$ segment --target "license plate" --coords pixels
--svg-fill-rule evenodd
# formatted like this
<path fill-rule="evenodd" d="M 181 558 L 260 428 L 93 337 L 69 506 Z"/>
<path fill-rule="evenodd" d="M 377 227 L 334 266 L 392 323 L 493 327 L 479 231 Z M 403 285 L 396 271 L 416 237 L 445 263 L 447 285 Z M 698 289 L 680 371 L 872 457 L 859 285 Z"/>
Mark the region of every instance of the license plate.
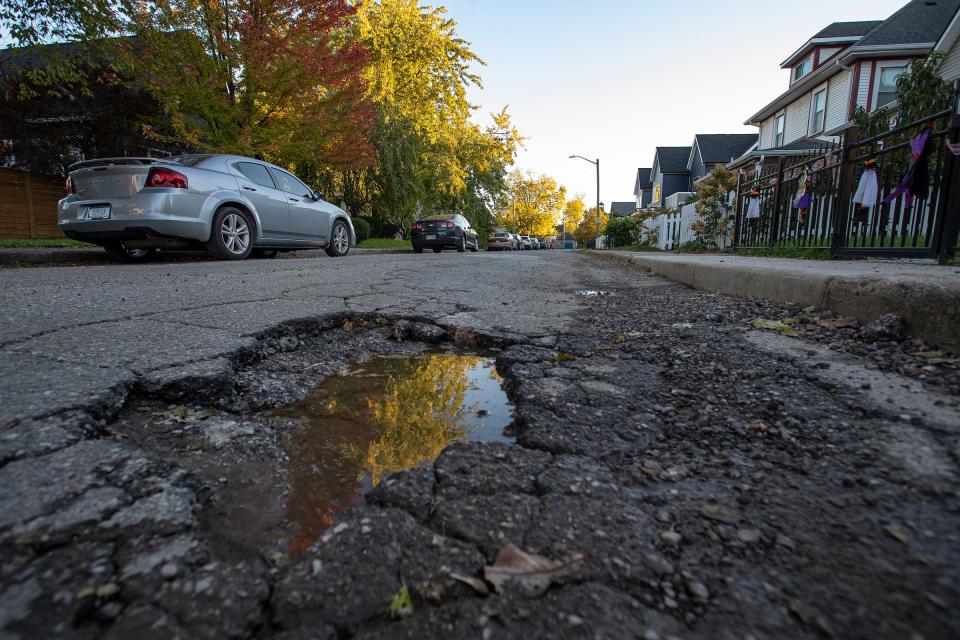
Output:
<path fill-rule="evenodd" d="M 429 234 L 424 237 L 428 240 L 434 240 L 436 239 L 436 235 L 434 234 Z"/>
<path fill-rule="evenodd" d="M 109 219 L 110 215 L 110 206 L 88 207 L 85 218 L 89 220 L 94 220 Z"/>

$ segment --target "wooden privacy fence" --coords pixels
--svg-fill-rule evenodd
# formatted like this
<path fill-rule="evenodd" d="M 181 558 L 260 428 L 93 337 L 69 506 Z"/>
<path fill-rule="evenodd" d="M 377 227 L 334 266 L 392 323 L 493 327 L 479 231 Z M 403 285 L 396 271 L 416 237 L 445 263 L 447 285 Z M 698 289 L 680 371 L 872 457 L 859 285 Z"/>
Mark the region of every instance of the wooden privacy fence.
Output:
<path fill-rule="evenodd" d="M 862 141 L 855 130 L 848 132 L 842 144 L 829 144 L 794 157 L 780 157 L 774 163 L 762 164 L 754 177 L 739 180 L 734 233 L 736 248 L 818 248 L 830 251 L 834 257 L 867 256 L 950 259 L 957 254 L 960 235 L 960 161 L 949 149 L 960 137 L 960 97 L 954 107 Z M 922 195 L 912 198 L 896 189 L 911 163 L 911 142 L 925 131 L 927 154 L 920 161 L 925 171 L 918 171 L 912 187 Z M 860 205 L 856 193 L 870 161 L 877 193 L 870 206 Z"/>
<path fill-rule="evenodd" d="M 64 196 L 64 179 L 60 177 L 35 174 L 24 171 L 8 169 L 0 169 L 0 237 L 36 238 L 49 237 L 59 237 L 63 235 L 58 228 L 57 209 L 58 200 Z"/>

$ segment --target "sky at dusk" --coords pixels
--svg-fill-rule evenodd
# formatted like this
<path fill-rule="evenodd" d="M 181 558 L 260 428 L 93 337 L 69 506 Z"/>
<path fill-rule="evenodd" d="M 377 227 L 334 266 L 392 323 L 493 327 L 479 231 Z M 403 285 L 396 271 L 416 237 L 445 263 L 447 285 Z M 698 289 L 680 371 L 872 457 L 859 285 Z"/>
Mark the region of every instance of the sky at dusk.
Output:
<path fill-rule="evenodd" d="M 778 65 L 806 40 L 832 21 L 884 19 L 905 4 L 906 0 L 806 0 L 802 5 L 768 0 L 728 2 L 605 0 L 446 0 L 441 3 L 487 66 L 480 69 L 485 88 L 471 91 L 471 101 L 480 106 L 477 121 L 508 104 L 520 132 L 529 138 L 516 166 L 553 176 L 572 193 L 584 193 L 588 204 L 595 201 L 595 170 L 591 164 L 567 157 L 574 153 L 601 160 L 601 202 L 630 201 L 637 167 L 650 166 L 656 146 L 688 146 L 696 133 L 756 133 L 756 127 L 745 127 L 742 122 L 786 89 L 789 75 Z"/>

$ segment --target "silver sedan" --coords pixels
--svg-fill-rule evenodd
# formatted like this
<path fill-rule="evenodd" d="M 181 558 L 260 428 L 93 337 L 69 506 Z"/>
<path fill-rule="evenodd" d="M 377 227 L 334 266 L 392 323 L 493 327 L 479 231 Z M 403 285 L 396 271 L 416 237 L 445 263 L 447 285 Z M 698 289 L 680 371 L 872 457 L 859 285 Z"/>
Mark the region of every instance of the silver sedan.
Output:
<path fill-rule="evenodd" d="M 194 154 L 165 159 L 149 158 L 112 158 L 83 161 L 70 166 L 66 197 L 59 202 L 59 226 L 67 237 L 103 246 L 111 257 L 125 261 L 148 259 L 158 249 L 179 249 L 204 248 L 218 259 L 239 260 L 253 255 L 271 257 L 281 250 L 324 248 L 330 257 L 344 256 L 357 241 L 349 213 L 323 199 L 288 171 L 266 162 L 242 156 Z"/>

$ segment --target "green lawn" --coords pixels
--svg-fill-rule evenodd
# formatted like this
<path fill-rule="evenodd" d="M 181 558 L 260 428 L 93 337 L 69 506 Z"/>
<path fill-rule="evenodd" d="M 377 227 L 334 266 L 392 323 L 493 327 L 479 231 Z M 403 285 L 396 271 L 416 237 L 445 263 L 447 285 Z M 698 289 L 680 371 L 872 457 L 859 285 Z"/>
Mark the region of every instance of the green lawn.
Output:
<path fill-rule="evenodd" d="M 355 247 L 359 249 L 411 249 L 412 247 L 410 240 L 397 240 L 389 238 L 368 238 Z"/>
<path fill-rule="evenodd" d="M 0 248 L 92 248 L 96 246 L 94 245 L 66 238 L 0 238 Z"/>

